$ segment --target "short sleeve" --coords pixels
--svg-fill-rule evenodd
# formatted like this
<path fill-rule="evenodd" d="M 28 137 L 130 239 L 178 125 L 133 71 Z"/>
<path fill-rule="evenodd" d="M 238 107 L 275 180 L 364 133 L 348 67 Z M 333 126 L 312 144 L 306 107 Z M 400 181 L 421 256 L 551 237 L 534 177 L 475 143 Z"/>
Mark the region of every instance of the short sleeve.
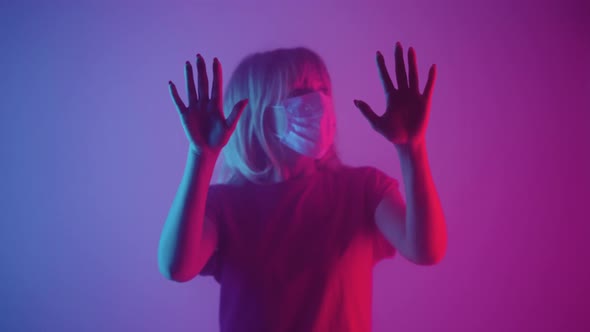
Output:
<path fill-rule="evenodd" d="M 209 188 L 205 211 L 205 217 L 214 222 L 217 228 L 220 218 L 221 205 L 220 192 L 221 186 L 217 185 L 211 185 Z M 213 276 L 219 284 L 220 280 L 222 255 L 219 249 L 221 246 L 221 238 L 218 241 L 218 247 L 214 251 L 205 265 L 199 273 L 202 276 Z M 218 234 L 221 236 L 221 233 L 218 227 Z"/>
<path fill-rule="evenodd" d="M 370 234 L 372 238 L 373 248 L 373 254 L 375 263 L 383 259 L 391 258 L 395 255 L 396 250 L 384 236 L 378 228 L 375 222 L 375 212 L 377 207 L 387 193 L 393 192 L 398 195 L 402 195 L 399 191 L 399 182 L 378 169 L 373 167 L 367 167 L 365 170 L 366 174 L 365 181 L 365 191 L 366 203 Z"/>

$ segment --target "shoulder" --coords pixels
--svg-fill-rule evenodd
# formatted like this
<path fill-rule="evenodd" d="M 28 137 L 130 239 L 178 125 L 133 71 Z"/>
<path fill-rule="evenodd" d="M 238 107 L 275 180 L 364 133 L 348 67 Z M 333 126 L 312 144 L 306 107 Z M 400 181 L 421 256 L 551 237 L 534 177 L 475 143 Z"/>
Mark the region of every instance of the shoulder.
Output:
<path fill-rule="evenodd" d="M 228 202 L 232 201 L 232 198 L 238 196 L 235 191 L 239 188 L 235 185 L 215 183 L 217 184 L 210 184 L 207 195 L 206 204 L 208 210 L 218 211 L 222 209 L 226 204 Z"/>
<path fill-rule="evenodd" d="M 398 180 L 397 180 L 378 168 L 373 166 L 342 166 L 338 169 L 334 171 L 340 176 L 345 177 L 351 179 L 355 179 L 364 183 L 373 184 L 389 183 L 398 184 Z"/>
<path fill-rule="evenodd" d="M 246 187 L 245 184 L 241 183 L 211 183 L 209 187 L 209 193 L 215 195 L 221 195 L 233 192 L 238 191 L 243 188 Z"/>
<path fill-rule="evenodd" d="M 345 165 L 341 165 L 336 168 L 333 168 L 332 171 L 333 173 L 345 176 L 351 176 L 349 175 L 357 176 L 365 174 L 365 175 L 369 173 L 374 171 L 376 168 L 372 166 L 357 166 Z"/>
<path fill-rule="evenodd" d="M 207 196 L 208 200 L 214 200 L 218 198 L 218 197 L 228 193 L 230 187 L 228 185 L 222 184 L 211 184 L 209 187 Z"/>

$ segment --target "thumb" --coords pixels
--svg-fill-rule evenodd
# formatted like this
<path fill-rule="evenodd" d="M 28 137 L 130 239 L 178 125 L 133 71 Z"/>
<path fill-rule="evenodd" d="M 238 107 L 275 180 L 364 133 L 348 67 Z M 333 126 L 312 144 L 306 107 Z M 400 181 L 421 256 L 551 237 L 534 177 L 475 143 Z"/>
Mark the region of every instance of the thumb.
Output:
<path fill-rule="evenodd" d="M 376 114 L 374 112 L 368 104 L 363 101 L 359 100 L 354 100 L 355 105 L 361 112 L 369 122 L 374 129 L 375 127 L 376 129 L 379 118 L 380 117 Z"/>
<path fill-rule="evenodd" d="M 227 120 L 227 123 L 230 134 L 234 131 L 241 116 L 244 110 L 248 103 L 248 99 L 244 99 L 237 103 L 232 110 L 232 111 Z"/>

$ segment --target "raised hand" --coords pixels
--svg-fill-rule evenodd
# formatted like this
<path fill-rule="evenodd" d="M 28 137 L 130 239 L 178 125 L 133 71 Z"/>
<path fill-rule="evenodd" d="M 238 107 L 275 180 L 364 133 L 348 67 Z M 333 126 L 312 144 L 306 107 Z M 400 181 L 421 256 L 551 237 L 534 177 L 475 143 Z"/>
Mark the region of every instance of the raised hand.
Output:
<path fill-rule="evenodd" d="M 374 113 L 370 106 L 365 101 L 354 100 L 355 104 L 377 132 L 383 135 L 386 139 L 399 146 L 419 144 L 425 140 L 425 132 L 430 111 L 432 91 L 436 75 L 436 65 L 432 65 L 429 71 L 427 82 L 423 93 L 419 92 L 418 74 L 415 50 L 411 46 L 408 51 L 409 71 L 409 81 L 407 76 L 401 43 L 397 41 L 395 52 L 395 69 L 397 81 L 397 88 L 395 88 L 387 70 L 383 56 L 380 52 L 377 52 L 377 64 L 383 86 L 385 91 L 387 102 L 385 113 L 380 116 Z"/>
<path fill-rule="evenodd" d="M 236 127 L 237 123 L 247 104 L 247 98 L 235 104 L 230 115 L 226 120 L 223 113 L 222 78 L 222 68 L 218 59 L 214 57 L 213 68 L 213 78 L 211 96 L 209 96 L 209 84 L 204 60 L 199 53 L 197 59 L 198 85 L 198 96 L 193 75 L 192 65 L 187 61 L 185 65 L 185 72 L 188 97 L 188 108 L 179 96 L 176 86 L 169 80 L 169 87 L 172 98 L 175 103 L 192 150 L 199 154 L 209 154 L 218 155 L 229 139 Z"/>

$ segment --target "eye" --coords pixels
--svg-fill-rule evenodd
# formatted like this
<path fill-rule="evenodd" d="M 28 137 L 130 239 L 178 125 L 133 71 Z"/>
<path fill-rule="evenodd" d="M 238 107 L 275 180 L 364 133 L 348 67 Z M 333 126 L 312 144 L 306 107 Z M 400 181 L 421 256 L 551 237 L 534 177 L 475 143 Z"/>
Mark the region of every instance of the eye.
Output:
<path fill-rule="evenodd" d="M 308 93 L 313 92 L 313 90 L 308 88 L 306 89 L 296 89 L 289 94 L 289 97 L 295 97 L 303 95 Z"/>

